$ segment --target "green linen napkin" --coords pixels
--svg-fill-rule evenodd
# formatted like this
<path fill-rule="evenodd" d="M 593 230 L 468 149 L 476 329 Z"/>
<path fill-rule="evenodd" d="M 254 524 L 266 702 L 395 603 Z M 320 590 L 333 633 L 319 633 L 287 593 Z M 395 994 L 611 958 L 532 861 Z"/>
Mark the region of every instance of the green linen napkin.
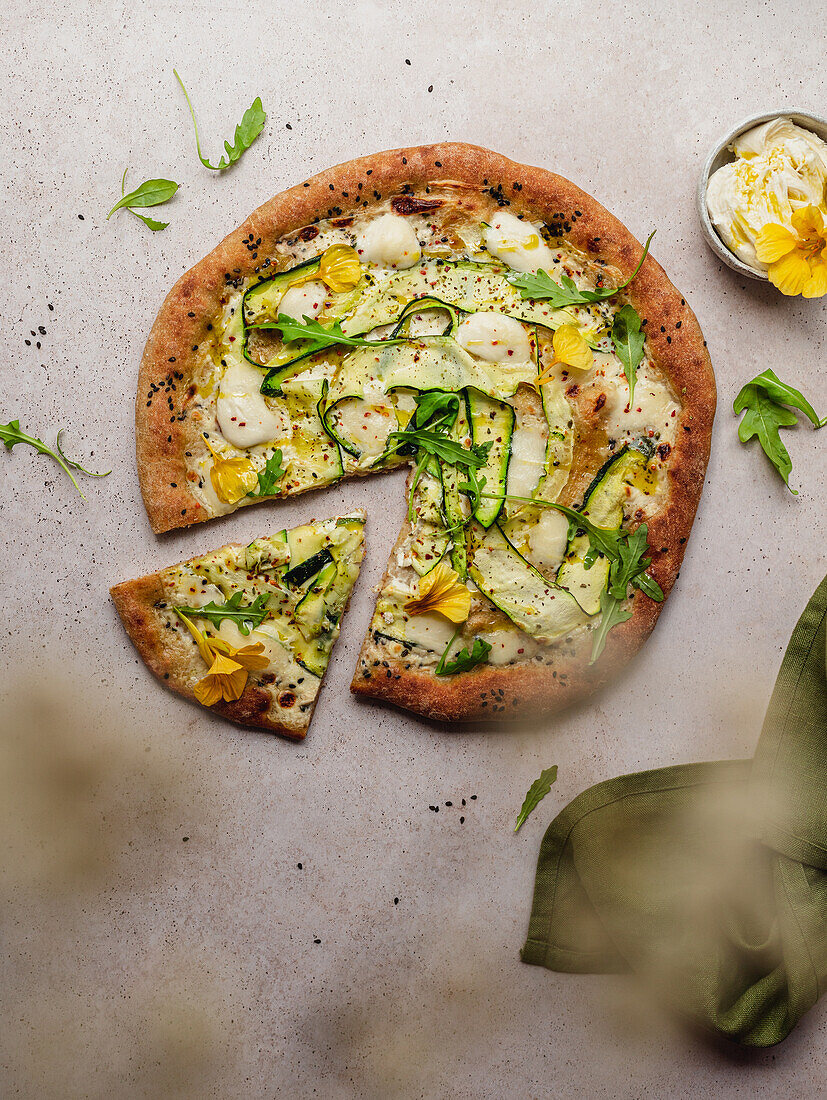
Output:
<path fill-rule="evenodd" d="M 827 985 L 827 672 L 825 668 L 826 577 L 811 599 L 794 630 L 777 679 L 754 759 L 685 765 L 616 778 L 587 789 L 559 814 L 545 834 L 540 851 L 528 937 L 521 954 L 523 961 L 563 972 L 585 973 L 635 971 L 679 1011 L 701 1026 L 747 1046 L 768 1046 L 783 1040 Z"/>

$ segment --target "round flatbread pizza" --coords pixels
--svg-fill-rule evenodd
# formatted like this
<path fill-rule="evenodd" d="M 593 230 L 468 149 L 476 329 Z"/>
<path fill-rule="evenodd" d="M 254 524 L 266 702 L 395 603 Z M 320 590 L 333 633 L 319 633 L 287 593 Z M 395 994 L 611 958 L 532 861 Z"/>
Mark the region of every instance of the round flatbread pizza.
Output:
<path fill-rule="evenodd" d="M 379 153 L 334 167 L 266 202 L 174 286 L 155 321 L 142 361 L 137 402 L 137 458 L 143 499 L 155 532 L 201 522 L 247 505 L 295 495 L 349 478 L 407 466 L 406 520 L 390 558 L 351 689 L 444 721 L 492 720 L 549 712 L 593 690 L 644 643 L 677 576 L 702 488 L 715 408 L 714 376 L 697 318 L 644 246 L 594 199 L 562 177 L 471 145 L 449 143 Z"/>

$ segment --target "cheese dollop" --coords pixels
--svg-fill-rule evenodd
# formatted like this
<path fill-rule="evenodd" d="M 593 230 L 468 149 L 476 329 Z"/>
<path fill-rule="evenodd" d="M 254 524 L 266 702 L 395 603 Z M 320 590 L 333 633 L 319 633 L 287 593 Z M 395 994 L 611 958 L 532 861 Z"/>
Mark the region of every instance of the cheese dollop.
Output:
<path fill-rule="evenodd" d="M 523 272 L 535 272 L 540 268 L 550 270 L 554 260 L 553 253 L 545 243 L 539 230 L 531 222 L 520 219 L 506 211 L 500 211 L 485 228 L 483 235 L 486 248 L 491 255 L 507 264 L 512 269 Z"/>
<path fill-rule="evenodd" d="M 262 443 L 275 441 L 291 434 L 291 421 L 286 409 L 274 409 L 268 406 L 260 391 L 262 372 L 243 360 L 230 365 L 220 382 L 217 404 L 217 419 L 222 434 L 227 441 L 238 448 L 248 448 Z"/>
<path fill-rule="evenodd" d="M 490 362 L 503 362 L 524 363 L 531 359 L 531 345 L 523 325 L 515 319 L 497 312 L 478 312 L 470 315 L 458 326 L 455 337 L 461 346 L 472 355 Z"/>
<path fill-rule="evenodd" d="M 813 133 L 793 123 L 791 119 L 780 117 L 750 129 L 736 139 L 730 147 L 736 158 L 713 173 L 707 183 L 706 200 L 710 218 L 727 247 L 744 263 L 759 273 L 768 267 L 757 258 L 755 243 L 761 229 L 770 222 L 792 229 L 791 217 L 795 211 L 809 205 L 824 206 L 827 181 L 827 144 Z"/>
<path fill-rule="evenodd" d="M 306 317 L 314 320 L 322 310 L 327 292 L 325 285 L 320 281 L 313 280 L 300 286 L 290 287 L 285 293 L 278 304 L 278 312 L 299 321 Z"/>
<path fill-rule="evenodd" d="M 356 246 L 360 259 L 375 264 L 400 269 L 408 268 L 419 261 L 421 253 L 419 242 L 411 225 L 404 217 L 387 213 L 369 222 L 357 237 Z"/>

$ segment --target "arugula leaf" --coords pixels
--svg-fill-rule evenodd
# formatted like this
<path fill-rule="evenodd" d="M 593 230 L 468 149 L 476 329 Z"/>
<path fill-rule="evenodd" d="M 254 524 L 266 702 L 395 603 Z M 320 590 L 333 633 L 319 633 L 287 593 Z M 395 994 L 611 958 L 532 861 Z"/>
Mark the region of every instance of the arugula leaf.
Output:
<path fill-rule="evenodd" d="M 558 769 L 556 764 L 542 771 L 539 777 L 533 782 L 526 795 L 516 821 L 514 832 L 516 833 L 524 823 L 528 817 L 550 791 L 551 787 L 556 780 Z"/>
<path fill-rule="evenodd" d="M 158 231 L 167 227 L 169 223 L 160 222 L 146 216 L 137 213 L 131 207 L 148 208 L 163 204 L 170 200 L 178 190 L 179 185 L 173 181 L 164 179 L 150 179 L 143 182 L 139 187 L 127 194 L 125 192 L 125 181 L 129 168 L 123 172 L 121 185 L 122 197 L 113 207 L 107 216 L 107 220 L 119 209 L 125 208 L 154 232 Z"/>
<path fill-rule="evenodd" d="M 263 330 L 273 330 L 280 333 L 284 342 L 307 341 L 310 345 L 306 350 L 307 355 L 323 349 L 336 346 L 363 347 L 371 347 L 408 342 L 401 338 L 397 339 L 371 340 L 359 337 L 350 337 L 343 333 L 339 320 L 335 321 L 328 327 L 322 326 L 317 320 L 307 317 L 301 322 L 281 313 L 276 321 L 263 322 L 252 325 L 250 329 Z"/>
<path fill-rule="evenodd" d="M 521 297 L 539 300 L 550 300 L 551 307 L 555 309 L 607 300 L 629 285 L 637 275 L 647 255 L 655 230 L 646 241 L 642 255 L 638 264 L 630 278 L 615 288 L 591 291 L 579 290 L 572 279 L 565 274 L 561 276 L 561 283 L 557 283 L 547 272 L 541 269 L 536 273 L 528 273 L 517 276 L 508 276 L 508 281 L 521 291 Z"/>
<path fill-rule="evenodd" d="M 469 671 L 478 665 L 486 662 L 492 647 L 489 643 L 480 638 L 475 638 L 471 650 L 466 647 L 461 648 L 453 659 L 447 661 L 447 656 L 456 638 L 462 630 L 462 623 L 457 629 L 446 647 L 435 669 L 435 675 L 453 675 Z"/>
<path fill-rule="evenodd" d="M 247 636 L 270 614 L 267 605 L 268 596 L 264 592 L 254 600 L 252 604 L 242 605 L 242 591 L 237 591 L 221 606 L 212 601 L 201 607 L 178 606 L 173 609 L 180 615 L 205 618 L 217 626 L 226 618 L 237 623 L 241 635 Z"/>
<path fill-rule="evenodd" d="M 605 646 L 608 634 L 613 627 L 631 618 L 632 612 L 622 606 L 622 602 L 610 594 L 605 588 L 600 594 L 601 620 L 593 635 L 592 651 L 589 664 L 594 664 L 602 653 Z"/>
<path fill-rule="evenodd" d="M 427 427 L 432 430 L 447 430 L 455 423 L 459 410 L 459 404 L 460 400 L 457 394 L 440 391 L 429 391 L 418 394 L 417 405 L 413 418 L 413 424 L 415 428 L 420 429 Z"/>
<path fill-rule="evenodd" d="M 258 481 L 257 487 L 246 495 L 254 497 L 259 497 L 275 495 L 278 482 L 284 477 L 285 469 L 282 465 L 283 454 L 281 450 L 276 448 L 271 456 L 266 461 L 265 467 L 257 473 Z"/>
<path fill-rule="evenodd" d="M 615 315 L 611 331 L 611 338 L 618 357 L 622 362 L 630 393 L 629 403 L 630 408 L 633 400 L 637 369 L 643 358 L 645 334 L 641 329 L 641 318 L 633 306 L 626 304 Z"/>
<path fill-rule="evenodd" d="M 781 438 L 779 428 L 797 425 L 797 416 L 788 406 L 801 410 L 816 428 L 822 427 L 827 421 L 827 417 L 820 419 L 811 405 L 800 391 L 781 381 L 769 368 L 743 386 L 732 405 L 736 414 L 746 412 L 737 431 L 742 444 L 757 436 L 763 450 L 792 493 L 797 495 L 797 491 L 789 487 L 789 477 L 792 467 L 791 458 Z"/>
<path fill-rule="evenodd" d="M 84 500 L 86 499 L 71 471 L 75 469 L 93 477 L 107 477 L 111 471 L 96 473 L 83 467 L 80 463 L 69 458 L 62 449 L 60 443 L 60 436 L 64 428 L 58 431 L 54 450 L 50 448 L 40 439 L 29 435 L 20 429 L 19 420 L 13 420 L 6 424 L 0 424 L 0 439 L 9 451 L 18 444 L 23 443 L 33 447 L 39 453 L 48 455 L 58 462 Z"/>
<path fill-rule="evenodd" d="M 645 572 L 652 560 L 646 555 L 648 550 L 648 525 L 642 522 L 633 533 L 624 532 L 619 528 L 606 530 L 595 526 L 589 519 L 574 509 L 554 502 L 506 494 L 505 499 L 552 508 L 567 516 L 575 528 L 584 530 L 589 538 L 590 548 L 584 559 L 584 565 L 588 570 L 601 553 L 611 562 L 607 588 L 600 594 L 602 620 L 595 632 L 590 663 L 594 663 L 603 651 L 609 629 L 632 616 L 622 605 L 627 598 L 629 585 L 638 588 L 656 602 L 662 602 L 665 596 L 658 582 Z M 481 494 L 494 499 L 496 494 Z"/>
<path fill-rule="evenodd" d="M 213 171 L 223 171 L 235 163 L 252 144 L 262 131 L 266 120 L 260 97 L 257 97 L 243 115 L 241 123 L 236 126 L 233 146 L 225 140 L 224 145 L 226 156 L 222 156 L 217 165 L 211 164 L 202 154 L 196 117 L 192 103 L 184 85 L 177 71 L 173 69 L 174 74 L 185 95 L 194 127 L 198 157 L 203 166 Z"/>
<path fill-rule="evenodd" d="M 469 449 L 450 439 L 444 434 L 428 429 L 407 429 L 390 433 L 388 439 L 389 446 L 397 443 L 412 446 L 421 451 L 425 451 L 449 464 L 467 469 L 473 468 L 478 469 L 484 465 L 491 443 L 473 446 Z"/>

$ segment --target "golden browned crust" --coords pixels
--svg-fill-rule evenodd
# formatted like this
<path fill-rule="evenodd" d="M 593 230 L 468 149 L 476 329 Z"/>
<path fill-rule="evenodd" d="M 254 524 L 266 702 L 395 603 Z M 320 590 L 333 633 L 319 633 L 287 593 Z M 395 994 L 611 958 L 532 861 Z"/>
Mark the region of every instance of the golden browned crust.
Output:
<path fill-rule="evenodd" d="M 204 339 L 209 318 L 219 311 L 228 281 L 254 276 L 259 256 L 267 257 L 283 235 L 319 218 L 351 213 L 410 186 L 444 182 L 489 191 L 502 204 L 547 221 L 572 246 L 630 276 L 641 254 L 641 245 L 618 220 L 572 182 L 539 168 L 520 165 L 482 148 L 456 142 L 382 152 L 332 168 L 266 202 L 173 287 L 151 331 L 141 366 L 137 404 L 137 451 L 141 487 L 153 530 L 160 531 L 204 520 L 207 514 L 187 490 L 184 456 L 199 434 L 185 416 L 194 363 L 192 348 Z M 646 329 L 651 358 L 669 379 L 683 406 L 668 468 L 668 491 L 665 507 L 649 522 L 649 540 L 654 552 L 651 572 L 668 594 L 679 571 L 706 471 L 716 399 L 714 377 L 699 325 L 688 305 L 650 254 L 627 294 L 640 315 L 648 321 Z M 588 693 L 635 653 L 653 628 L 662 606 L 636 591 L 631 619 L 612 630 L 605 653 L 596 667 L 588 668 L 587 638 L 565 650 L 553 668 L 537 664 L 482 668 L 449 680 L 395 666 L 390 677 L 365 677 L 361 662 L 351 687 L 354 693 L 384 698 L 425 715 L 448 720 L 486 720 L 556 709 Z M 153 400 L 152 386 L 164 388 L 163 400 Z M 490 696 L 498 698 L 495 714 Z"/>
<path fill-rule="evenodd" d="M 145 664 L 164 684 L 185 697 L 195 701 L 192 683 L 204 673 L 204 666 L 195 648 L 180 633 L 165 628 L 166 616 L 155 606 L 166 599 L 160 573 L 155 573 L 113 586 L 110 592 L 125 629 Z M 232 703 L 223 701 L 207 709 L 241 726 L 274 732 L 292 739 L 305 738 L 316 703 L 304 712 L 301 726 L 286 726 L 274 716 L 279 688 L 277 684 L 271 689 L 253 683 L 251 676 L 241 697 Z"/>

